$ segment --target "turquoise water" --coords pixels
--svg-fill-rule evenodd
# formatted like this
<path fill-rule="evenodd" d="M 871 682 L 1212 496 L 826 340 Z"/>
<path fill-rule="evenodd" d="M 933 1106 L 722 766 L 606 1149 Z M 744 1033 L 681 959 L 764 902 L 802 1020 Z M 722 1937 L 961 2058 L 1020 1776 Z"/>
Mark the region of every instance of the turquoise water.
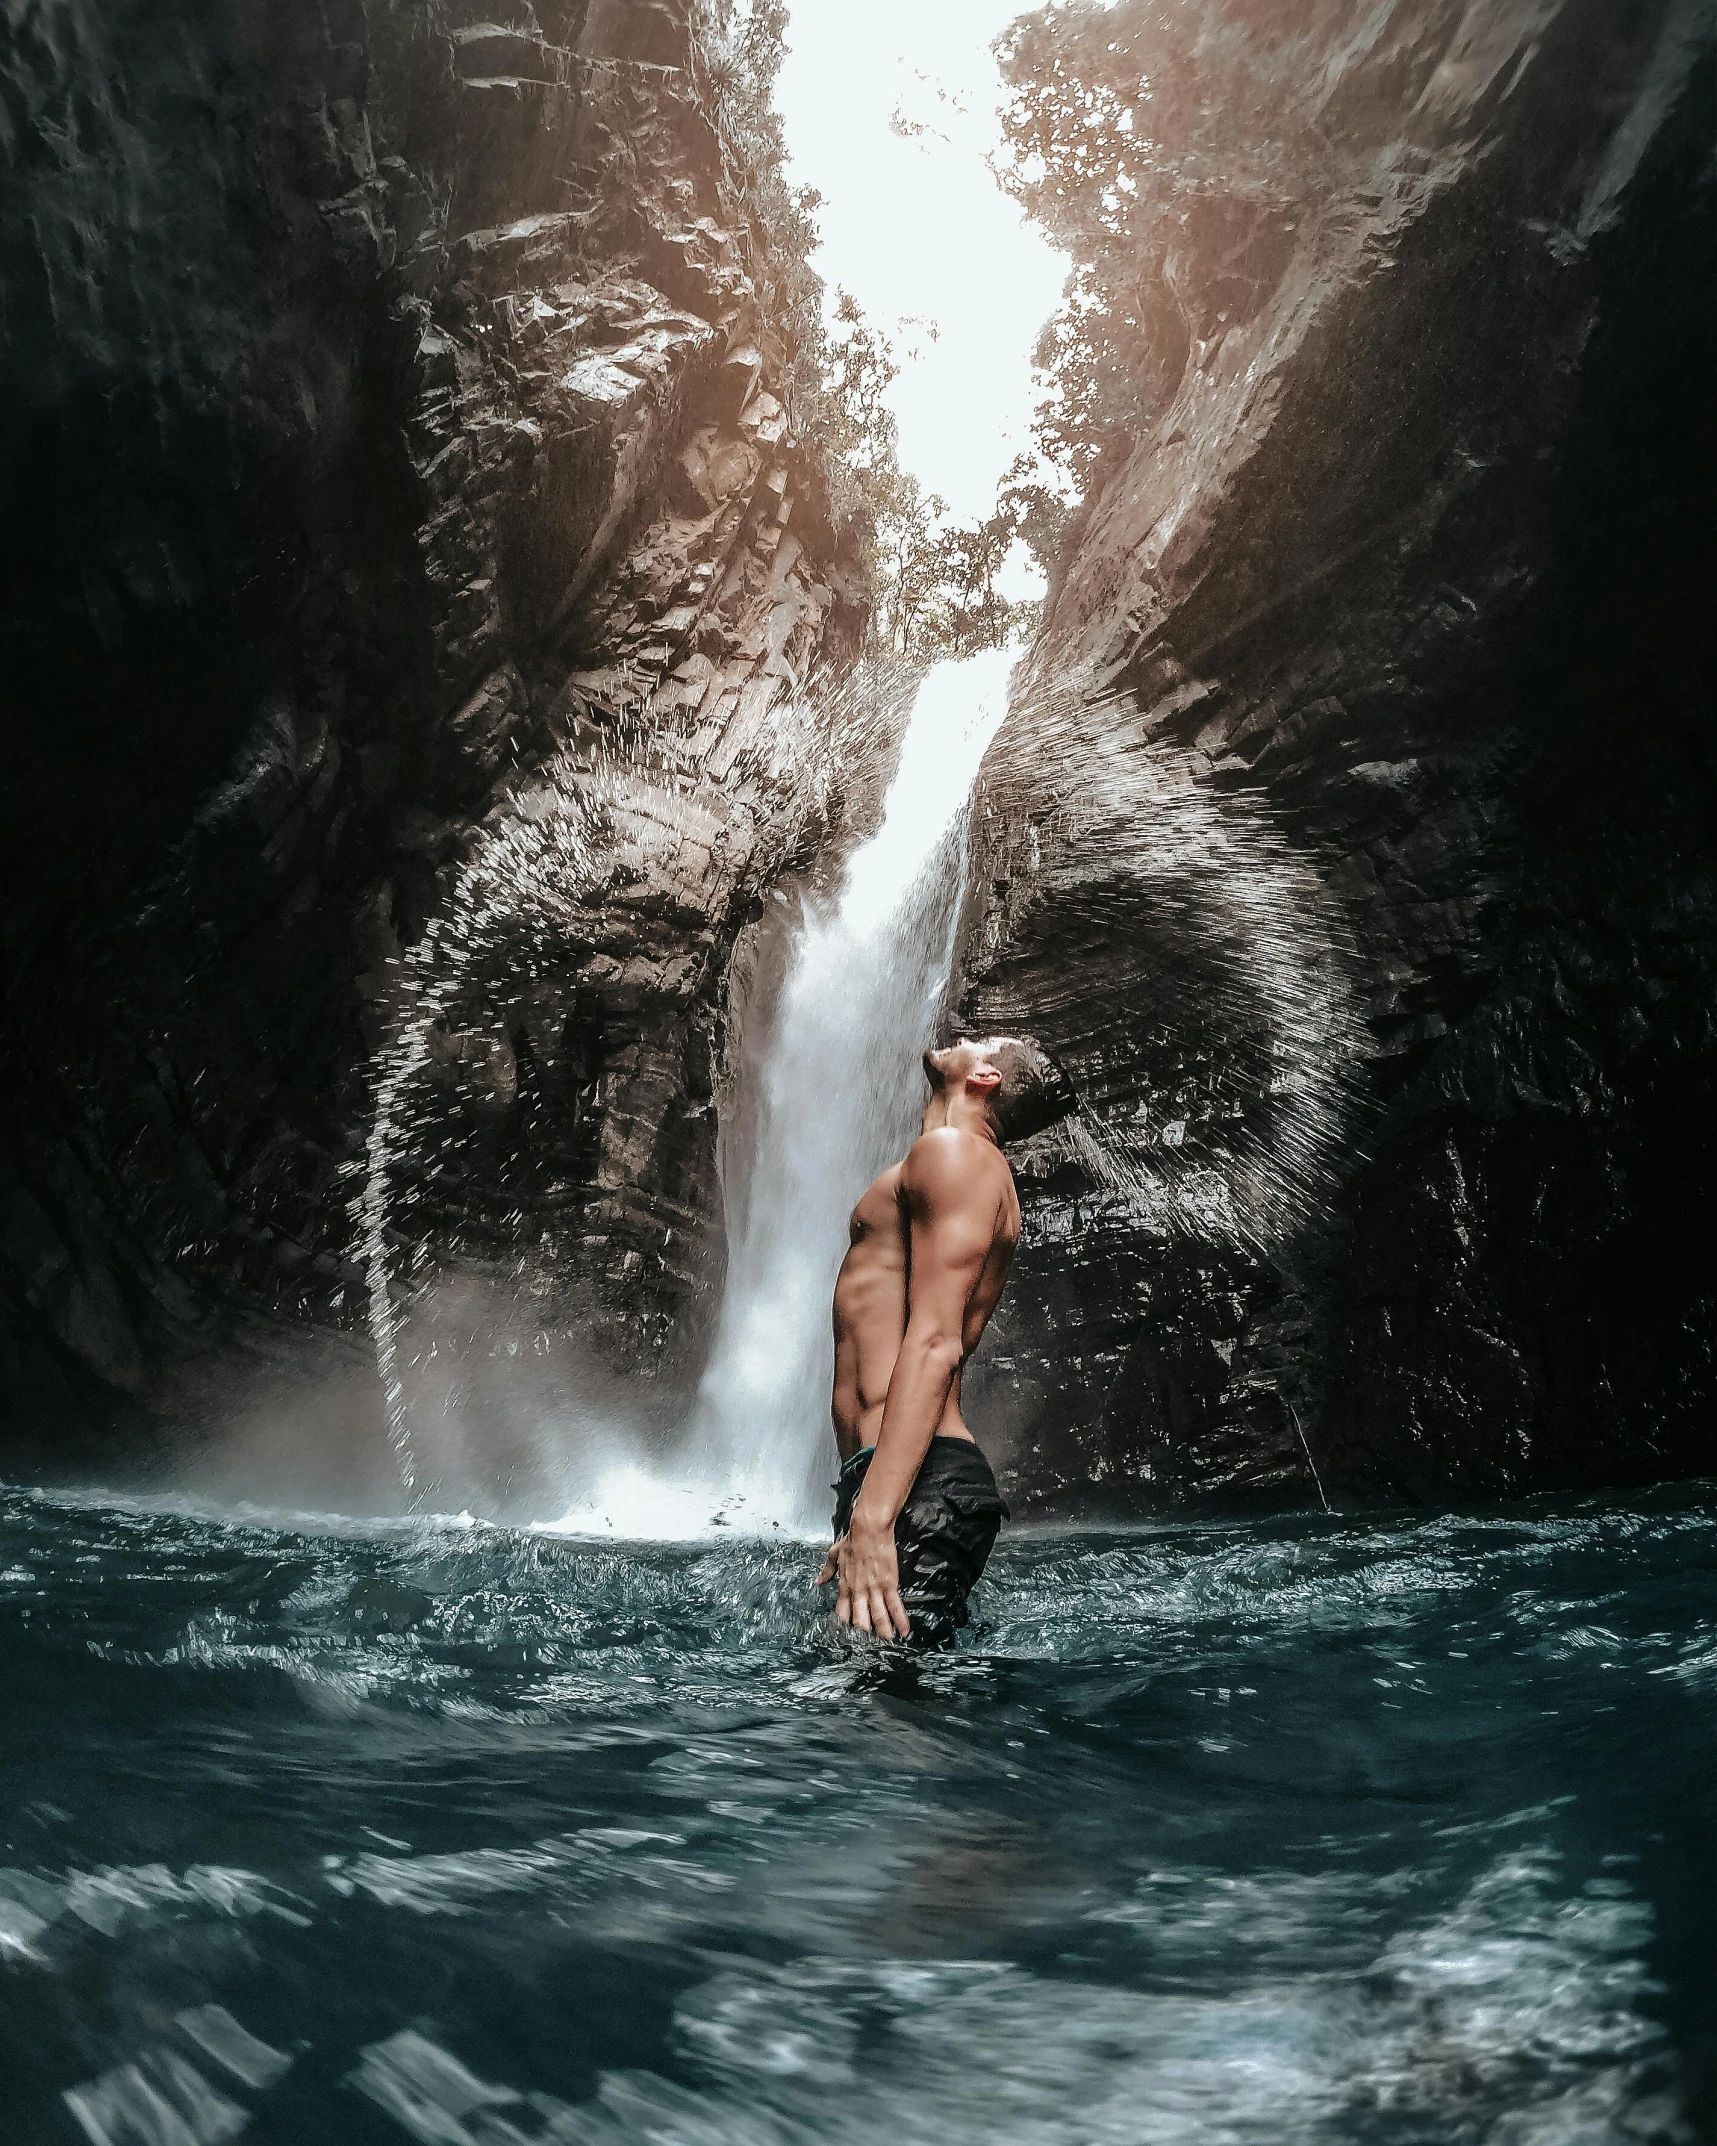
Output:
<path fill-rule="evenodd" d="M 1377 2141 L 1545 2146 L 1708 2137 L 1713 2015 L 1711 1847 L 1717 1810 L 1717 1493 L 1704 1489 L 1443 1519 L 1310 1517 L 1006 1539 L 961 1652 L 912 1676 L 845 1655 L 816 1616 L 804 1546 L 602 1547 L 496 1528 L 221 1518 L 14 1490 L 0 1497 L 5 1813 L 0 1952 L 8 2140 L 212 2145 L 217 2140 L 707 2146 L 1006 2141 L 1061 2146 Z"/>

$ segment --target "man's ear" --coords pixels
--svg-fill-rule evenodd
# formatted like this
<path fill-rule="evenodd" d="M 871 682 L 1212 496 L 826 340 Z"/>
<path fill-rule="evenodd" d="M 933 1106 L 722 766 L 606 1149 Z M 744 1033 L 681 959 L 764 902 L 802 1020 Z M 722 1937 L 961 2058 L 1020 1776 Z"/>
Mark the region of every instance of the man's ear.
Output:
<path fill-rule="evenodd" d="M 968 1088 L 986 1096 L 993 1093 L 1001 1085 L 1002 1075 L 998 1068 L 990 1065 L 980 1065 L 967 1072 L 966 1083 Z"/>

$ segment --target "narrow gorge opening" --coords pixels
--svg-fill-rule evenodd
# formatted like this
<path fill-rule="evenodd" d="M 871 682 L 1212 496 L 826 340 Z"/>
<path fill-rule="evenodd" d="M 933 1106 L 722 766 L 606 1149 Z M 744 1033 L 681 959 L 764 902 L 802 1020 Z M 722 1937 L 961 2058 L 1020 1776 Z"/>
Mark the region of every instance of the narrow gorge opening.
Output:
<path fill-rule="evenodd" d="M 374 1068 L 376 1103 L 356 1205 L 389 1441 L 410 1508 L 524 1518 L 559 1529 L 662 1539 L 720 1528 L 818 1530 L 827 1496 L 828 1301 L 852 1200 L 917 1123 L 921 1055 L 944 1011 L 963 899 L 969 790 L 996 727 L 1043 576 L 1012 527 L 989 530 L 979 605 L 963 626 L 927 620 L 897 554 L 957 548 L 1029 461 L 1032 410 L 1048 391 L 1030 356 L 1067 265 L 1006 196 L 994 168 L 1003 88 L 991 50 L 1006 8 L 955 10 L 928 39 L 907 10 L 876 21 L 860 75 L 834 14 L 812 1 L 782 18 L 782 67 L 774 82 L 789 183 L 817 199 L 822 319 L 807 331 L 824 369 L 817 389 L 860 425 L 833 487 L 882 591 L 869 649 L 844 677 L 783 680 L 798 705 L 767 715 L 780 805 L 816 842 L 820 791 L 866 792 L 892 764 L 874 833 L 828 825 L 806 873 L 778 884 L 765 916 L 780 941 L 779 903 L 798 920 L 760 965 L 754 924 L 741 933 L 719 993 L 725 1035 L 710 1083 L 721 1188 L 714 1216 L 700 1218 L 721 1284 L 701 1373 L 668 1378 L 643 1407 L 615 1376 L 565 1280 L 564 1211 L 578 1181 L 571 1143 L 591 1112 L 569 1083 L 562 1009 L 579 987 L 544 983 L 576 967 L 638 768 L 652 765 L 677 801 L 693 764 L 673 743 L 678 680 L 648 682 L 591 751 L 563 753 L 522 797 L 496 808 L 441 911 L 405 957 L 410 979 Z M 966 230 L 971 252 L 951 255 L 941 223 L 910 212 L 927 199 Z M 217 1463 L 229 1481 L 247 1459 L 229 1440 Z"/>

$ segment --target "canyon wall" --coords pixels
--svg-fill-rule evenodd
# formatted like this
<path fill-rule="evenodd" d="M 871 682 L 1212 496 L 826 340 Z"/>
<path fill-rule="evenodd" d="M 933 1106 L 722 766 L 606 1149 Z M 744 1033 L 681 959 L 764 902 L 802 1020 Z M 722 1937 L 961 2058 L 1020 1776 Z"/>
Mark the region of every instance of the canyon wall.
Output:
<path fill-rule="evenodd" d="M 779 874 L 826 851 L 845 783 L 874 784 L 861 707 L 828 686 L 857 649 L 865 600 L 830 526 L 823 467 L 788 424 L 781 321 L 701 17 L 680 0 L 195 9 L 188 0 L 37 0 L 9 16 L 0 79 L 0 376 L 8 407 L 1 548 L 0 1439 L 34 1467 L 142 1450 L 213 1368 L 266 1358 L 284 1334 L 347 1335 L 375 1416 L 357 1216 L 379 1073 L 415 1018 L 427 1039 L 375 1240 L 401 1293 L 420 1242 L 508 1272 L 528 1241 L 591 1355 L 639 1392 L 695 1372 L 719 1262 L 715 1103 L 730 958 Z M 1022 1511 L 1351 1496 L 1446 1500 L 1709 1471 L 1717 1265 L 1703 1220 L 1717 1183 L 1709 658 L 1713 177 L 1710 25 L 1696 7 L 1564 0 L 1161 10 L 1126 0 L 1051 18 L 1072 81 L 1096 44 L 1133 133 L 1131 251 L 1102 253 L 1135 382 L 1069 531 L 1039 640 L 980 787 L 959 993 L 968 1020 L 1039 1033 L 1083 1094 L 1082 1117 L 1020 1157 L 1029 1222 L 1018 1275 L 971 1383 Z"/>
<path fill-rule="evenodd" d="M 1082 1123 L 1022 1157 L 1028 1223 L 1016 1281 L 974 1377 L 976 1419 L 996 1424 L 1015 1491 L 1036 1510 L 1348 1496 L 1441 1501 L 1710 1472 L 1717 1463 L 1717 1266 L 1708 1219 L 1717 1190 L 1717 925 L 1708 619 L 1712 578 L 1713 78 L 1709 13 L 1682 5 L 1520 0 L 1169 12 L 1127 1 L 1052 17 L 1072 77 L 1094 52 L 1137 140 L 1135 245 L 1107 294 L 1135 323 L 1139 414 L 1109 438 L 1063 554 L 1039 648 L 983 779 L 962 992 L 970 1024 L 1029 1029 L 1061 1057 L 1086 1103 Z M 1235 132 L 1195 169 L 1182 116 Z"/>
<path fill-rule="evenodd" d="M 426 932 L 478 860 L 600 779 L 573 937 L 479 1012 L 479 1035 L 441 1021 L 436 1062 L 497 1153 L 552 1122 L 558 1240 L 597 1337 L 624 1369 L 655 1370 L 706 1274 L 715 1195 L 712 1090 L 727 949 L 781 863 L 813 841 L 821 795 L 775 713 L 816 667 L 849 656 L 863 619 L 830 531 L 822 466 L 792 436 L 780 396 L 785 354 L 758 298 L 766 234 L 750 220 L 697 29 L 680 0 L 507 0 L 497 9 L 377 0 L 205 10 L 185 0 L 38 0 L 9 14 L 0 80 L 0 376 L 7 410 L 0 634 L 5 1025 L 0 1072 L 0 1390 L 8 1450 L 54 1461 L 105 1435 L 134 1440 L 187 1370 L 284 1325 L 355 1329 L 366 1310 L 351 1216 L 378 1051 L 397 1026 Z"/>

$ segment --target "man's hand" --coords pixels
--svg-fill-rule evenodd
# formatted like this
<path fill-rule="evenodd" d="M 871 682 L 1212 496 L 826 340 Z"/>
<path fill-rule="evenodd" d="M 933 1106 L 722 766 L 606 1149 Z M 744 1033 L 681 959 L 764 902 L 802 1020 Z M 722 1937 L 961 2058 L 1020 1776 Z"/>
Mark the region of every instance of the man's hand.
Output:
<path fill-rule="evenodd" d="M 850 1532 L 831 1548 L 816 1584 L 839 1578 L 836 1614 L 840 1622 L 884 1639 L 907 1639 L 911 1624 L 899 1593 L 897 1553 L 892 1530 L 867 1528 L 856 1511 Z"/>

